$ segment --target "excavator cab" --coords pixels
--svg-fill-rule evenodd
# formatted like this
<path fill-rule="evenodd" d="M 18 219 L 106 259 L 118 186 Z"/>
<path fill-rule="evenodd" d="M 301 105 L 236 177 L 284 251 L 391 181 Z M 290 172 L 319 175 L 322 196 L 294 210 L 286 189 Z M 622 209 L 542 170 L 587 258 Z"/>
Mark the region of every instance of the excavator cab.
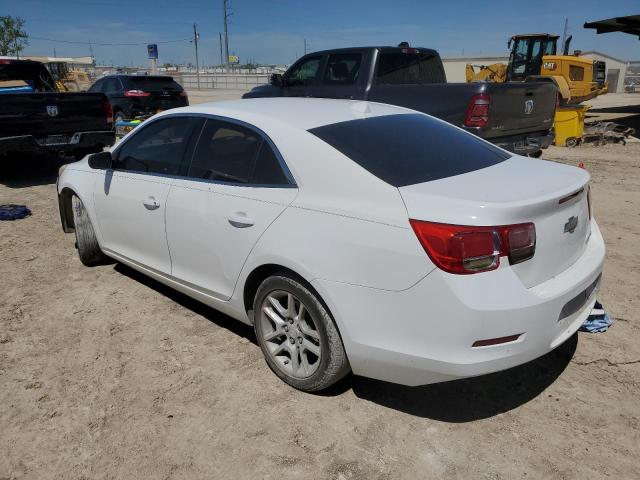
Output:
<path fill-rule="evenodd" d="M 559 36 L 548 34 L 524 34 L 511 37 L 508 43 L 510 55 L 508 64 L 498 63 L 490 65 L 477 65 L 467 64 L 465 70 L 467 82 L 479 81 L 500 83 L 504 82 L 551 81 L 558 87 L 560 105 L 575 105 L 607 92 L 606 69 L 605 63 L 581 56 L 579 51 L 569 54 L 571 35 L 567 38 L 562 47 L 563 52 L 556 52 Z M 479 66 L 479 71 L 474 70 Z"/>
<path fill-rule="evenodd" d="M 552 55 L 556 54 L 558 36 L 546 34 L 529 34 L 512 36 L 508 43 L 508 47 L 511 51 L 507 73 L 507 81 L 523 81 L 528 77 L 540 75 L 542 68 L 543 60 L 543 56 Z"/>

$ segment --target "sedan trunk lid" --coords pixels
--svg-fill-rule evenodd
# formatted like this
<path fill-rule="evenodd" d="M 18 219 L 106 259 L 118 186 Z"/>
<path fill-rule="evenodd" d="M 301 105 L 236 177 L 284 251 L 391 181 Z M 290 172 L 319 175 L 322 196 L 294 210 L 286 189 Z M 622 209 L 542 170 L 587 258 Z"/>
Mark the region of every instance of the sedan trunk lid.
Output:
<path fill-rule="evenodd" d="M 545 281 L 564 271 L 582 255 L 590 234 L 590 219 L 587 195 L 589 173 L 577 168 L 529 158 L 515 156 L 503 162 L 483 169 L 443 179 L 400 187 L 400 191 L 411 219 L 450 224 L 485 226 L 494 226 L 533 222 L 536 229 L 536 249 L 533 258 L 512 267 L 521 280 L 528 288 Z"/>

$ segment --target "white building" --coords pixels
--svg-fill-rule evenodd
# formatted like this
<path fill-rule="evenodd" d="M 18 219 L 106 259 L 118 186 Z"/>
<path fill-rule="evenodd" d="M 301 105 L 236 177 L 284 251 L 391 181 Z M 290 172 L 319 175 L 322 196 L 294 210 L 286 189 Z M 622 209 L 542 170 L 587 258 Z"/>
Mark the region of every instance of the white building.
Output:
<path fill-rule="evenodd" d="M 605 61 L 606 65 L 606 77 L 608 84 L 608 93 L 619 93 L 624 92 L 624 80 L 627 72 L 628 62 L 597 51 L 586 51 L 581 54 L 586 57 L 601 61 Z"/>
<path fill-rule="evenodd" d="M 465 70 L 466 64 L 470 63 L 475 66 L 484 65 L 488 65 L 496 63 L 508 63 L 509 56 L 495 56 L 491 57 L 466 57 L 442 58 L 447 79 L 447 81 L 453 83 L 466 81 Z M 581 55 L 596 60 L 606 61 L 607 77 L 609 84 L 609 93 L 624 92 L 624 79 L 626 75 L 627 67 L 627 62 L 597 51 L 584 51 Z"/>

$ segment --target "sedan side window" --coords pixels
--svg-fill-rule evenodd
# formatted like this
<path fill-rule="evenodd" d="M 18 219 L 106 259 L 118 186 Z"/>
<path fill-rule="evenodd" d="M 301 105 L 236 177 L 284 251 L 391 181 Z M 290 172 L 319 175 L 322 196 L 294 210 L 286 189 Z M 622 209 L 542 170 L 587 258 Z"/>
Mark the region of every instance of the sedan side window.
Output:
<path fill-rule="evenodd" d="M 317 57 L 313 57 L 303 60 L 297 64 L 286 74 L 285 81 L 287 86 L 298 86 L 296 85 L 306 86 L 315 84 L 322 58 L 321 55 Z"/>
<path fill-rule="evenodd" d="M 247 128 L 234 124 L 216 120 L 208 120 L 203 130 L 189 169 L 188 176 L 197 179 L 206 179 L 229 183 L 250 184 L 288 184 L 287 178 L 268 142 L 263 139 L 261 135 Z"/>
<path fill-rule="evenodd" d="M 116 169 L 137 172 L 160 174 L 175 175 L 179 173 L 180 167 L 192 128 L 200 119 L 192 117 L 184 117 L 180 116 L 156 121 L 147 126 L 142 127 L 141 131 L 136 133 L 119 149 L 117 154 Z"/>

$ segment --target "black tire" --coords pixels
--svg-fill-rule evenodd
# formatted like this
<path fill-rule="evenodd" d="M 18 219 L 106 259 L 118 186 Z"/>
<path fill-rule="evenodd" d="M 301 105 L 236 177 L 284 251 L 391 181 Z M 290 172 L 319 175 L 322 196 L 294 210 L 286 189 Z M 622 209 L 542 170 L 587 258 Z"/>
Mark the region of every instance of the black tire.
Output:
<path fill-rule="evenodd" d="M 579 143 L 577 138 L 573 137 L 570 137 L 566 139 L 565 144 L 568 147 L 572 148 L 577 146 L 578 144 Z"/>
<path fill-rule="evenodd" d="M 75 195 L 72 196 L 72 209 L 75 228 L 76 243 L 80 261 L 86 266 L 91 266 L 100 264 L 106 261 L 108 257 L 102 252 L 97 241 L 94 230 L 82 201 Z"/>
<path fill-rule="evenodd" d="M 286 383 L 297 389 L 308 392 L 316 392 L 326 389 L 337 382 L 350 372 L 350 367 L 339 332 L 329 312 L 322 302 L 301 278 L 295 278 L 287 273 L 278 273 L 264 280 L 257 290 L 254 300 L 254 327 L 257 339 L 267 363 L 273 372 Z M 261 313 L 262 305 L 269 294 L 277 291 L 284 291 L 293 294 L 300 300 L 313 318 L 319 337 L 319 341 L 322 353 L 319 358 L 320 363 L 315 372 L 306 378 L 297 378 L 286 373 L 270 355 L 258 317 Z"/>

